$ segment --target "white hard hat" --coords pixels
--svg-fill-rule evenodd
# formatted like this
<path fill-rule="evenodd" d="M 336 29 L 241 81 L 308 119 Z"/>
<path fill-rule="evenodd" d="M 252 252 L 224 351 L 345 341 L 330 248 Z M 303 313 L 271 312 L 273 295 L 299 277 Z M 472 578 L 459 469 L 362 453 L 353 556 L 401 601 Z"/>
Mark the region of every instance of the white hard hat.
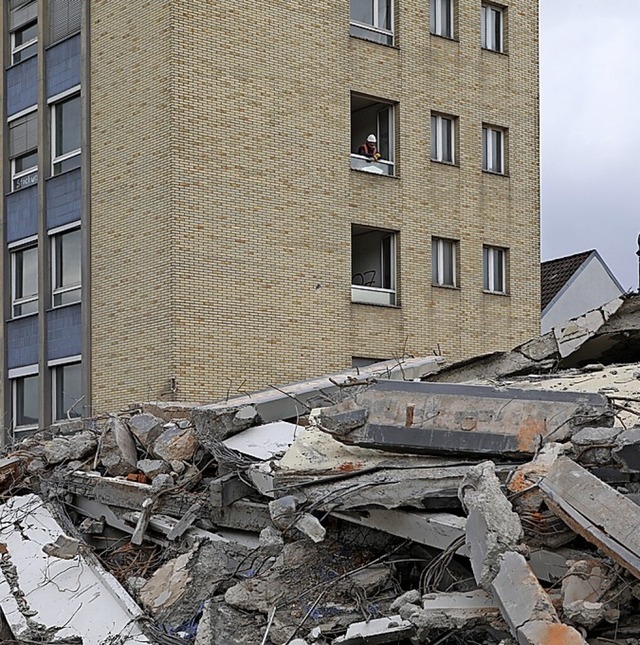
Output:
<path fill-rule="evenodd" d="M 367 138 L 367 142 L 370 143 L 376 143 L 377 141 L 376 137 L 374 134 L 370 134 Z"/>

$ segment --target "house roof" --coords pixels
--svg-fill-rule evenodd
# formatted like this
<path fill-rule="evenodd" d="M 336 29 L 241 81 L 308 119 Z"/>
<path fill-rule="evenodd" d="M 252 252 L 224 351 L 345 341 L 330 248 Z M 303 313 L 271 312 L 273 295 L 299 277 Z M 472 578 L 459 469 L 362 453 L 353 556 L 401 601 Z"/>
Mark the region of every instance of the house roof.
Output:
<path fill-rule="evenodd" d="M 546 307 L 590 256 L 595 253 L 595 249 L 568 256 L 547 261 L 541 263 L 541 311 Z"/>

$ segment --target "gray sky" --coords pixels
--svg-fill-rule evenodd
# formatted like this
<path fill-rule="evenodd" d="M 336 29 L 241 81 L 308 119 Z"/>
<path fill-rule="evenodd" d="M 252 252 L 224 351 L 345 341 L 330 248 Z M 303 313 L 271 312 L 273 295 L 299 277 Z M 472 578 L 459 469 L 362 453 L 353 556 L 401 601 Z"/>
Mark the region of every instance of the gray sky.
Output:
<path fill-rule="evenodd" d="M 638 287 L 637 238 L 640 228 L 640 0 L 540 0 L 542 238 L 542 259 L 546 260 L 596 248 L 625 289 Z"/>

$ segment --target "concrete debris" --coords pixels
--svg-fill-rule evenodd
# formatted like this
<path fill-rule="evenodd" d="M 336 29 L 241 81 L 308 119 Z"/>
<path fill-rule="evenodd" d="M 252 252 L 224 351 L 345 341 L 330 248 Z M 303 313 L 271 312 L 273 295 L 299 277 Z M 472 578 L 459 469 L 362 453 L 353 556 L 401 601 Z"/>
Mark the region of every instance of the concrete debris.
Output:
<path fill-rule="evenodd" d="M 468 515 L 466 526 L 466 543 L 470 554 L 472 570 L 478 586 L 489 591 L 493 580 L 501 568 L 501 557 L 504 553 L 517 549 L 523 537 L 523 531 L 519 516 L 512 509 L 511 505 L 503 493 L 492 462 L 484 462 L 471 468 L 461 485 L 460 496 Z"/>
<path fill-rule="evenodd" d="M 393 361 L 205 405 L 173 402 L 143 403 L 119 414 L 58 424 L 26 438 L 0 455 L 0 586 L 0 640 L 68 644 L 145 643 L 215 645 L 274 645 L 439 644 L 530 645 L 640 642 L 640 426 L 639 365 L 612 362 L 640 358 L 640 299 L 633 297 L 616 301 L 507 352 L 471 359 L 448 368 L 440 357 Z"/>

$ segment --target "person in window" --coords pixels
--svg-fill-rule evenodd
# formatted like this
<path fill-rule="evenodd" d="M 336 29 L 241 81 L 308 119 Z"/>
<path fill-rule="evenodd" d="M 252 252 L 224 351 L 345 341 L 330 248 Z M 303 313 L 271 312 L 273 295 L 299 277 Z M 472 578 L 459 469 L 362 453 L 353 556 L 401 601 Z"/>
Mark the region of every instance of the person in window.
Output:
<path fill-rule="evenodd" d="M 381 154 L 379 152 L 377 148 L 377 140 L 375 134 L 370 134 L 367 138 L 366 142 L 358 148 L 358 154 L 367 157 L 369 161 L 377 161 L 381 158 Z"/>

